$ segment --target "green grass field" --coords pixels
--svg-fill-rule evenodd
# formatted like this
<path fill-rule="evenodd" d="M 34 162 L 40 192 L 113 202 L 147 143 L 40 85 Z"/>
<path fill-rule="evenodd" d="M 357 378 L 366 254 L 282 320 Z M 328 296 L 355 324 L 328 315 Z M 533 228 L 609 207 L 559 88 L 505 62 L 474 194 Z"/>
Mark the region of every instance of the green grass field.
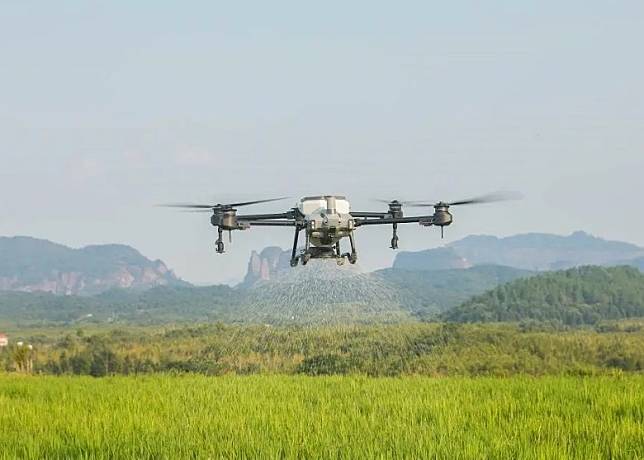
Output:
<path fill-rule="evenodd" d="M 192 375 L 94 378 L 88 377 L 36 377 L 0 375 L 0 458 L 436 458 L 644 458 L 644 379 L 642 375 L 582 378 L 567 377 L 459 378 L 434 379 L 424 377 L 378 378 L 357 377 L 243 376 L 206 377 Z"/>

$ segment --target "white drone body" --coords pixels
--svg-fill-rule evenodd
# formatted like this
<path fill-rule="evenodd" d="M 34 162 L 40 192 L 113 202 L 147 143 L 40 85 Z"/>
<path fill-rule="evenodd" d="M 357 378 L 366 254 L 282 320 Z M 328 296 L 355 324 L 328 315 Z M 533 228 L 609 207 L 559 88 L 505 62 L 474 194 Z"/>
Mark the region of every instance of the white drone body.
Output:
<path fill-rule="evenodd" d="M 306 197 L 301 199 L 298 208 L 304 217 L 307 227 L 308 237 L 311 245 L 318 247 L 334 244 L 341 240 L 342 238 L 349 237 L 355 226 L 354 218 L 350 215 L 350 203 L 342 196 L 322 196 L 318 197 Z"/>

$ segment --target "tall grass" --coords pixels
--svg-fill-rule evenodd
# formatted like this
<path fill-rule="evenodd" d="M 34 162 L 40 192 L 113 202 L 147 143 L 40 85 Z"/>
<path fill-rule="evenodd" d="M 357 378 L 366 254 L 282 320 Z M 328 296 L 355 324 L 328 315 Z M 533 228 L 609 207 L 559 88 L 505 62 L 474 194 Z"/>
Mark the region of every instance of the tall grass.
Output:
<path fill-rule="evenodd" d="M 87 377 L 27 377 L 0 375 L 0 458 L 401 458 L 644 458 L 644 375 L 626 377 L 468 378 L 433 379 L 421 377 L 390 378 L 277 376 L 217 377 L 164 375 L 94 379 Z"/>

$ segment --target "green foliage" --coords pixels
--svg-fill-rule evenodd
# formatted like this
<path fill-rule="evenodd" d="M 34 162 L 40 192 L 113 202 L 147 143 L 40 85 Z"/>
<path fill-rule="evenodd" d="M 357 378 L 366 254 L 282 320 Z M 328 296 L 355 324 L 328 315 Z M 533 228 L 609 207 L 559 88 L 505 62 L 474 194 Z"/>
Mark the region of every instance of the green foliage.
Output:
<path fill-rule="evenodd" d="M 619 319 L 644 316 L 644 274 L 632 267 L 619 267 L 607 268 L 588 266 L 557 272 L 545 273 L 541 275 L 508 283 L 469 300 L 459 306 L 445 312 L 440 318 L 448 321 L 463 322 L 482 322 L 534 320 L 542 322 L 552 322 L 568 325 L 594 324 L 601 320 L 612 319 Z"/>
<path fill-rule="evenodd" d="M 350 368 L 350 364 L 345 356 L 337 354 L 322 354 L 320 355 L 315 355 L 304 359 L 302 363 L 297 368 L 297 372 L 309 375 L 323 375 L 346 374 Z"/>
<path fill-rule="evenodd" d="M 614 371 L 638 372 L 644 370 L 644 322 L 631 321 L 623 323 L 601 323 L 594 329 L 580 329 L 568 330 L 539 323 L 473 325 L 426 323 L 413 323 L 400 325 L 340 326 L 317 328 L 302 327 L 232 326 L 219 323 L 193 327 L 154 329 L 138 329 L 85 332 L 82 337 L 64 330 L 61 334 L 25 336 L 24 341 L 34 344 L 34 372 L 52 374 L 106 375 L 151 373 L 155 372 L 198 373 L 209 375 L 234 374 L 292 374 L 301 373 L 310 375 L 359 374 L 374 376 L 424 375 L 431 376 L 508 376 L 517 374 L 534 375 L 589 375 L 610 373 Z M 7 370 L 14 369 L 8 360 Z"/>
<path fill-rule="evenodd" d="M 143 459 L 170 458 L 444 458 L 594 458 L 630 459 L 644 457 L 644 376 L 588 378 L 559 377 L 495 379 L 491 378 L 465 379 L 393 378 L 277 376 L 232 377 L 164 376 L 98 378 L 69 378 L 0 376 L 0 458 L 132 458 Z"/>

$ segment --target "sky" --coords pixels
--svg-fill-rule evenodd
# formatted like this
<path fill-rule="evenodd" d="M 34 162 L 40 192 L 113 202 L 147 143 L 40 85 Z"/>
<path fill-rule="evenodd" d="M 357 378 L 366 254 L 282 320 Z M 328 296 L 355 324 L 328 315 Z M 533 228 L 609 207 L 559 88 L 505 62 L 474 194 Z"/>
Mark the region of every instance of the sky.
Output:
<path fill-rule="evenodd" d="M 371 199 L 453 200 L 499 190 L 517 190 L 526 197 L 521 201 L 454 209 L 454 223 L 441 241 L 438 230 L 411 225 L 400 228 L 400 250 L 417 250 L 440 246 L 470 234 L 508 235 L 527 232 L 569 233 L 581 229 L 598 236 L 644 245 L 643 179 L 644 163 L 644 1 L 514 1 L 301 2 L 57 1 L 0 1 L 0 235 L 30 235 L 77 247 L 100 243 L 127 243 L 153 259 L 161 258 L 182 278 L 195 283 L 234 283 L 243 277 L 251 250 L 271 245 L 289 247 L 293 238 L 289 229 L 253 229 L 236 233 L 224 256 L 214 252 L 215 231 L 207 214 L 186 214 L 154 206 L 159 203 L 180 201 L 217 202 L 289 195 L 290 200 L 247 208 L 253 212 L 282 212 L 306 194 L 346 194 L 355 209 L 380 211 L 382 206 Z M 356 235 L 361 266 L 369 270 L 389 265 L 396 254 L 389 249 L 389 228 L 360 228 Z"/>

